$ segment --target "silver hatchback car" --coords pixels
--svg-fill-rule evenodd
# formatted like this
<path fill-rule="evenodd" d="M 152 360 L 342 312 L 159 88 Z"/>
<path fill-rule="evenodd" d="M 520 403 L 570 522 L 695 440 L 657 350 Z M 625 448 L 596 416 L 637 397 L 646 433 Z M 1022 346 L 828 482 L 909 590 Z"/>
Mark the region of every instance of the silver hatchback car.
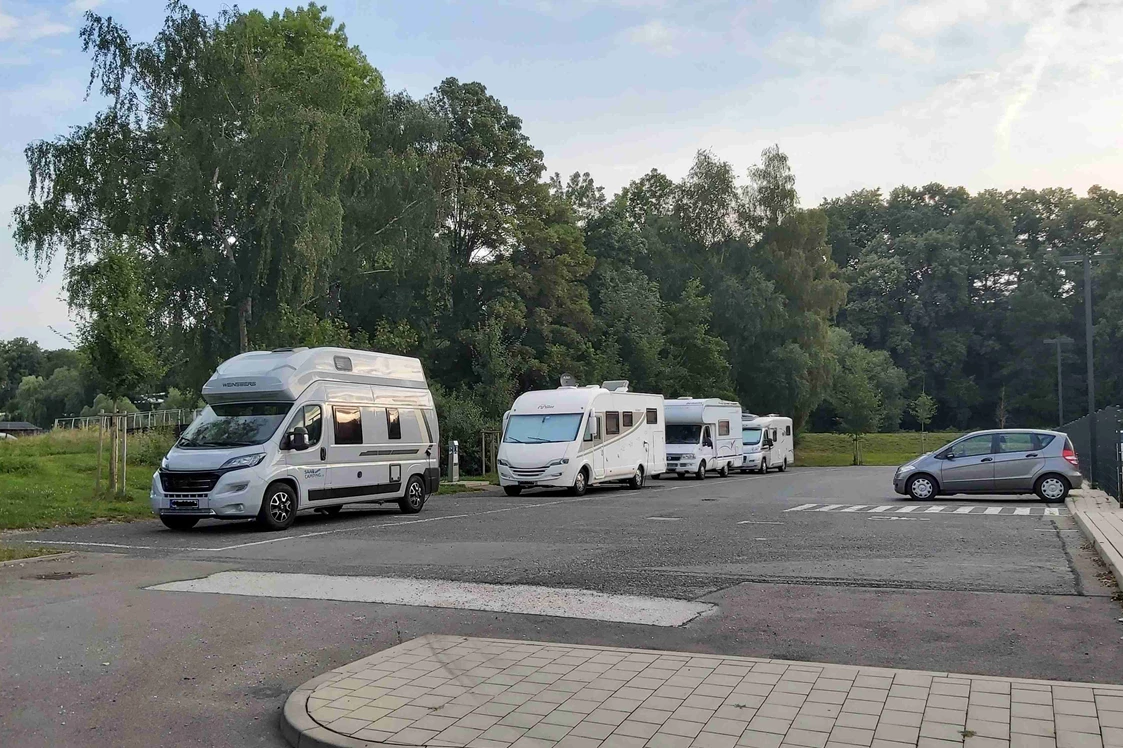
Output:
<path fill-rule="evenodd" d="M 976 432 L 963 436 L 940 449 L 917 458 L 898 468 L 894 477 L 894 491 L 917 500 L 927 500 L 939 495 L 967 493 L 988 494 L 1014 494 L 1033 493 L 1046 502 L 1063 502 L 1071 488 L 1079 488 L 1082 483 L 1077 456 L 1066 434 L 1053 431 L 1026 429 L 1003 429 Z"/>

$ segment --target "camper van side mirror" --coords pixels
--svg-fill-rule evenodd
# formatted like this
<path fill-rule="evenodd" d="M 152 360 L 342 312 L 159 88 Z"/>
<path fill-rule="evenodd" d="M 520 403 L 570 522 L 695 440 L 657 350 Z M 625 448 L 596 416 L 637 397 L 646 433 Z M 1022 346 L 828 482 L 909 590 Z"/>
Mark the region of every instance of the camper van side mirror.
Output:
<path fill-rule="evenodd" d="M 292 450 L 301 451 L 308 449 L 309 443 L 307 430 L 303 426 L 298 426 L 293 429 L 288 438 L 289 446 Z"/>

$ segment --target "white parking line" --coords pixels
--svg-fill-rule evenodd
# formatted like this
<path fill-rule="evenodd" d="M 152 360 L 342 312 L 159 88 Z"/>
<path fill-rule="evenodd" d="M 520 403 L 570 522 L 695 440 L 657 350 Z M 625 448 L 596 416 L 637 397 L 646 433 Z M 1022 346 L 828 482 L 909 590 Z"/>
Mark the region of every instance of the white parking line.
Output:
<path fill-rule="evenodd" d="M 914 505 L 905 506 L 897 509 L 896 513 L 901 514 L 913 512 L 920 507 Z"/>
<path fill-rule="evenodd" d="M 985 516 L 1027 516 L 1048 517 L 1067 516 L 1067 512 L 1056 507 L 1000 506 L 985 507 L 974 505 L 955 507 L 944 505 L 903 504 L 873 506 L 869 505 L 823 504 L 805 504 L 784 511 L 826 512 L 900 515 L 905 514 L 931 514 Z M 983 512 L 975 512 L 976 509 L 983 509 Z"/>
<path fill-rule="evenodd" d="M 1046 507 L 1044 511 L 1044 516 L 1059 516 L 1059 509 L 1052 507 Z"/>
<path fill-rule="evenodd" d="M 924 513 L 938 513 L 943 511 L 947 507 L 934 505 L 927 508 Z"/>
<path fill-rule="evenodd" d="M 678 521 L 684 518 L 679 517 L 661 517 L 655 516 L 657 517 L 648 517 L 647 520 L 660 521 Z"/>
<path fill-rule="evenodd" d="M 1030 507 L 1020 507 L 1015 509 L 1014 514 L 1020 516 L 1026 516 L 1030 515 Z"/>
<path fill-rule="evenodd" d="M 794 512 L 803 511 L 810 508 L 817 506 L 814 502 L 809 504 L 805 504 L 785 510 L 783 511 L 787 512 Z"/>
<path fill-rule="evenodd" d="M 870 510 L 873 513 L 885 512 L 895 508 L 891 505 L 881 505 L 883 506 L 878 506 Z"/>
<path fill-rule="evenodd" d="M 855 505 L 840 510 L 843 512 L 854 512 L 859 511 L 864 508 L 866 508 L 870 505 Z"/>
<path fill-rule="evenodd" d="M 1002 509 L 1001 507 L 989 507 L 985 509 L 984 514 L 991 515 L 1000 514 Z"/>
<path fill-rule="evenodd" d="M 830 504 L 814 510 L 813 511 L 819 512 L 827 512 L 838 509 L 846 505 L 841 504 Z"/>
<path fill-rule="evenodd" d="M 216 573 L 204 578 L 155 585 L 146 589 L 160 591 L 208 593 L 262 597 L 329 600 L 526 614 L 670 627 L 680 626 L 717 608 L 713 604 L 674 599 L 610 594 L 588 590 L 522 585 L 501 585 L 440 580 L 321 575 L 293 573 L 231 571 Z"/>
<path fill-rule="evenodd" d="M 973 506 L 962 506 L 955 509 L 954 514 L 968 514 L 972 512 L 977 507 Z"/>

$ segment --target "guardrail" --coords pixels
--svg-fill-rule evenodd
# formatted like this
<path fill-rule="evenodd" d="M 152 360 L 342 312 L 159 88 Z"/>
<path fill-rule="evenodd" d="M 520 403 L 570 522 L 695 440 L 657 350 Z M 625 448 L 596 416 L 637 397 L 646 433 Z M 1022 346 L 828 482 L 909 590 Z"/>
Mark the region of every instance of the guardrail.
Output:
<path fill-rule="evenodd" d="M 167 409 L 161 410 L 120 414 L 115 414 L 123 421 L 123 427 L 128 431 L 138 431 L 159 428 L 173 428 L 190 424 L 200 413 L 201 409 Z M 97 429 L 100 421 L 104 425 L 105 420 L 115 415 L 110 413 L 81 417 L 57 418 L 54 422 L 54 429 Z"/>

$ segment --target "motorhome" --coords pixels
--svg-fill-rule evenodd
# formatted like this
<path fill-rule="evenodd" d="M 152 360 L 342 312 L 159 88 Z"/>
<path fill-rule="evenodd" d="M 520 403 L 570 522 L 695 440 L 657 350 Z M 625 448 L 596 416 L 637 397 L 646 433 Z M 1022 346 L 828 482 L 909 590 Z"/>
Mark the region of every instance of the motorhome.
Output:
<path fill-rule="evenodd" d="M 666 402 L 666 449 L 667 470 L 681 477 L 692 473 L 697 479 L 704 479 L 708 471 L 716 471 L 723 477 L 740 464 L 741 448 L 738 426 L 741 421 L 741 406 L 737 403 L 714 398 L 697 398 L 684 397 Z"/>
<path fill-rule="evenodd" d="M 288 528 L 297 512 L 309 510 L 336 515 L 346 503 L 397 503 L 403 513 L 418 513 L 439 484 L 439 431 L 433 400 L 419 359 L 340 348 L 284 348 L 241 354 L 221 364 L 202 388 L 206 407 L 171 448 L 153 477 L 150 498 L 152 509 L 169 529 L 190 529 L 201 519 L 255 519 L 264 529 Z"/>
<path fill-rule="evenodd" d="M 764 473 L 774 468 L 782 472 L 794 463 L 794 439 L 791 418 L 775 415 L 761 416 L 745 413 L 742 422 L 742 459 L 740 467 L 742 472 L 754 470 Z"/>
<path fill-rule="evenodd" d="M 562 386 L 553 390 L 532 391 L 519 396 L 505 415 L 497 462 L 500 483 L 508 496 L 515 496 L 529 488 L 567 488 L 572 495 L 583 495 L 589 485 L 617 482 L 641 489 L 647 478 L 665 471 L 663 440 L 664 398 L 660 395 L 629 392 L 627 381 L 611 381 L 579 388 L 571 377 L 563 377 Z"/>

